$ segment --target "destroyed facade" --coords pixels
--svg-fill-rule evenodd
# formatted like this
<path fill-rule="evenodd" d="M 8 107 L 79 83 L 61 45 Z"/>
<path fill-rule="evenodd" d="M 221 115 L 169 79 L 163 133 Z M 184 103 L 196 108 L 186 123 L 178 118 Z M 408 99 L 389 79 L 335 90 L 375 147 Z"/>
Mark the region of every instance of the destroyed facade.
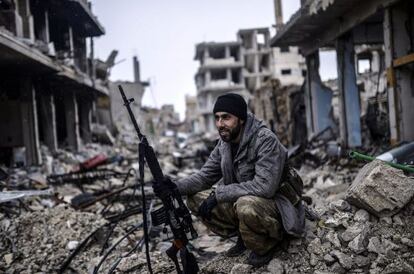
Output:
<path fill-rule="evenodd" d="M 83 0 L 46 1 L 26 0 L 6 0 L 0 2 L 0 141 L 0 163 L 8 165 L 32 165 L 41 164 L 40 144 L 44 143 L 52 152 L 61 147 L 78 150 L 83 142 L 91 141 L 91 124 L 95 118 L 96 97 L 108 96 L 108 89 L 103 80 L 99 81 L 100 75 L 96 73 L 96 61 L 94 57 L 94 38 L 105 34 L 104 29 L 92 12 L 89 3 Z"/>
<path fill-rule="evenodd" d="M 250 29 L 240 29 L 237 33 L 237 42 L 218 43 L 214 42 L 206 43 L 201 43 L 196 46 L 196 54 L 195 59 L 200 61 L 200 66 L 196 75 L 195 79 L 197 90 L 197 104 L 199 116 L 199 122 L 200 126 L 196 132 L 215 132 L 214 120 L 211 112 L 217 97 L 229 92 L 237 93 L 243 96 L 249 103 L 250 110 L 254 112 L 257 98 L 256 95 L 257 91 L 264 87 L 266 82 L 272 79 L 278 79 L 284 85 L 302 85 L 305 72 L 305 64 L 303 58 L 299 53 L 297 47 L 277 48 L 270 47 L 270 32 L 268 28 L 254 28 Z M 259 114 L 258 118 L 265 118 Z"/>
<path fill-rule="evenodd" d="M 298 46 L 306 59 L 307 70 L 305 94 L 306 113 L 308 137 L 332 126 L 331 111 L 332 94 L 321 81 L 319 73 L 319 53 L 322 48 L 332 48 L 336 50 L 337 56 L 338 79 L 339 137 L 341 145 L 347 147 L 358 147 L 363 144 L 362 133 L 360 87 L 357 80 L 357 62 L 368 59 L 371 65 L 379 67 L 376 84 L 378 91 L 371 103 L 377 105 L 376 112 L 384 113 L 388 120 L 391 144 L 395 144 L 405 141 L 412 141 L 414 137 L 413 108 L 414 101 L 412 77 L 413 49 L 412 51 L 413 24 L 411 18 L 414 10 L 413 5 L 410 1 L 364 1 L 364 3 L 356 1 L 326 0 L 302 1 L 302 6 L 271 40 L 271 45 L 281 47 Z M 384 93 L 380 94 L 380 79 L 386 77 L 386 89 Z M 356 52 L 357 46 L 376 47 L 371 51 Z M 382 108 L 386 99 L 386 109 Z M 341 17 L 345 20 L 336 20 Z"/>
<path fill-rule="evenodd" d="M 247 99 L 249 94 L 246 88 L 243 76 L 243 59 L 241 42 L 225 42 L 219 43 L 212 42 L 208 43 L 201 43 L 196 45 L 196 52 L 195 59 L 199 61 L 200 66 L 195 77 L 197 92 L 198 110 L 200 122 L 200 132 L 210 132 L 215 131 L 214 118 L 211 112 L 214 104 L 218 96 L 222 95 L 229 92 L 238 93 Z"/>

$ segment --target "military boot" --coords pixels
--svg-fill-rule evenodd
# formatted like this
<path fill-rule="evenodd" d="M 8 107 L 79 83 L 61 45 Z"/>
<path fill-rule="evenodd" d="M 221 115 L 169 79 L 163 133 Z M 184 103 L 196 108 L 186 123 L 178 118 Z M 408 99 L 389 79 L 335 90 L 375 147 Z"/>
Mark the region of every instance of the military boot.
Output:
<path fill-rule="evenodd" d="M 235 245 L 230 248 L 226 253 L 226 256 L 229 257 L 235 257 L 241 255 L 246 249 L 246 247 L 241 236 L 242 235 L 238 235 L 237 241 Z"/>
<path fill-rule="evenodd" d="M 274 250 L 272 249 L 266 253 L 262 255 L 257 254 L 256 252 L 252 251 L 251 252 L 248 258 L 248 264 L 252 265 L 253 267 L 257 267 L 257 268 L 269 263 L 272 259 L 274 254 Z"/>

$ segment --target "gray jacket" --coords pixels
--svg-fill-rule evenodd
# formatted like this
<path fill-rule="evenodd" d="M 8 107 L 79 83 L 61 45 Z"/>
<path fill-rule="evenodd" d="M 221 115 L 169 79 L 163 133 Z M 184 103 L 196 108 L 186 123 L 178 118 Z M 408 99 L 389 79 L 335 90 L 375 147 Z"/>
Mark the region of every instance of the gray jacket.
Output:
<path fill-rule="evenodd" d="M 204 190 L 211 188 L 216 182 L 220 181 L 216 190 L 216 197 L 218 202 L 235 202 L 240 196 L 252 195 L 267 198 L 274 198 L 279 186 L 280 180 L 287 155 L 287 149 L 280 143 L 275 134 L 265 127 L 262 121 L 257 120 L 250 112 L 246 121 L 242 138 L 237 152 L 233 161 L 232 159 L 230 144 L 220 140 L 210 155 L 209 158 L 200 171 L 186 178 L 179 180 L 177 183 L 179 191 L 184 195 L 191 195 Z"/>
<path fill-rule="evenodd" d="M 230 144 L 220 140 L 210 155 L 209 158 L 200 171 L 186 178 L 179 180 L 177 184 L 180 193 L 184 195 L 192 195 L 198 192 L 211 188 L 215 183 L 219 182 L 216 190 L 216 198 L 219 203 L 224 202 L 235 202 L 240 196 L 252 195 L 270 199 L 274 199 L 277 206 L 281 214 L 282 222 L 286 232 L 291 235 L 298 237 L 303 235 L 305 226 L 304 213 L 304 209 L 301 202 L 294 206 L 287 198 L 282 195 L 277 193 L 287 156 L 287 150 L 279 141 L 275 134 L 268 129 L 263 123 L 255 118 L 253 114 L 249 113 L 239 147 L 234 159 L 232 160 Z"/>

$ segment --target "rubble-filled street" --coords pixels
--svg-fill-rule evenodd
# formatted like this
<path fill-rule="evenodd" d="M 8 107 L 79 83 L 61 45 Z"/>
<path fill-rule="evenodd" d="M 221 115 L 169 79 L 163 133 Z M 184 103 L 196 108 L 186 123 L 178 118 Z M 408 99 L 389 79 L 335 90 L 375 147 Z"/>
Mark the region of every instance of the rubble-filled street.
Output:
<path fill-rule="evenodd" d="M 140 193 L 136 176 L 138 139 L 133 136 L 132 131 L 125 131 L 113 146 L 92 143 L 76 154 L 62 150 L 53 155 L 46 149 L 42 149 L 42 157 L 51 164 L 38 168 L 22 168 L 6 169 L 10 177 L 2 181 L 1 210 L 1 258 L 0 269 L 6 273 L 50 273 L 54 272 L 79 273 L 107 273 L 115 270 L 124 273 L 148 273 L 143 248 L 142 215 Z M 388 166 L 380 162 L 363 163 L 346 157 L 329 157 L 320 149 L 306 149 L 302 151 L 314 156 L 293 155 L 290 160 L 297 164 L 300 156 L 301 164 L 297 167 L 304 181 L 304 194 L 314 214 L 306 222 L 306 237 L 285 240 L 269 264 L 256 270 L 246 263 L 247 253 L 232 260 L 222 254 L 234 243 L 235 239 L 223 239 L 206 230 L 203 224 L 194 218 L 200 237 L 190 243 L 201 267 L 201 273 L 360 273 L 410 273 L 414 271 L 414 205 L 414 179 L 406 176 L 402 171 Z M 159 159 L 163 169 L 173 178 L 182 177 L 196 171 L 203 162 L 202 151 L 207 150 L 212 140 L 202 136 L 192 136 L 183 143 L 178 143 L 174 137 L 164 137 L 159 140 L 160 150 Z M 171 244 L 159 228 L 150 226 L 150 249 L 154 273 L 165 273 L 174 272 L 174 267 L 164 252 Z M 98 155 L 107 155 L 102 164 L 89 170 L 84 168 L 80 174 L 92 171 L 114 171 L 106 179 L 80 176 L 69 182 L 51 180 L 51 174 L 69 174 Z M 152 176 L 146 172 L 146 184 L 147 204 L 153 209 L 161 204 L 153 195 L 149 182 Z M 6 200 L 9 191 L 23 194 Z M 26 190 L 32 190 L 31 196 L 23 196 Z M 315 161 L 324 163 L 316 166 Z M 107 163 L 111 158 L 117 161 Z"/>
<path fill-rule="evenodd" d="M 86 274 L 111 273 L 245 274 L 414 273 L 414 2 L 407 0 L 225 0 L 194 1 L 70 0 L 0 0 L 0 273 L 12 274 L 51 273 Z"/>

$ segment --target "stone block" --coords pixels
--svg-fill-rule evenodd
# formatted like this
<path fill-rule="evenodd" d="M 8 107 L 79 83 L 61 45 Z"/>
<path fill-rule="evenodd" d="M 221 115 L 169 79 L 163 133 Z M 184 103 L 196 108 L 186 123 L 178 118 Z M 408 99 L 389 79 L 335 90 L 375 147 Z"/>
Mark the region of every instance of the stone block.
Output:
<path fill-rule="evenodd" d="M 391 216 L 398 212 L 402 208 L 411 200 L 414 195 L 414 180 L 404 175 L 402 171 L 389 166 L 383 162 L 378 160 L 376 160 L 366 165 L 361 169 L 347 192 L 346 199 L 352 204 L 360 208 L 365 209 L 378 217 Z"/>

